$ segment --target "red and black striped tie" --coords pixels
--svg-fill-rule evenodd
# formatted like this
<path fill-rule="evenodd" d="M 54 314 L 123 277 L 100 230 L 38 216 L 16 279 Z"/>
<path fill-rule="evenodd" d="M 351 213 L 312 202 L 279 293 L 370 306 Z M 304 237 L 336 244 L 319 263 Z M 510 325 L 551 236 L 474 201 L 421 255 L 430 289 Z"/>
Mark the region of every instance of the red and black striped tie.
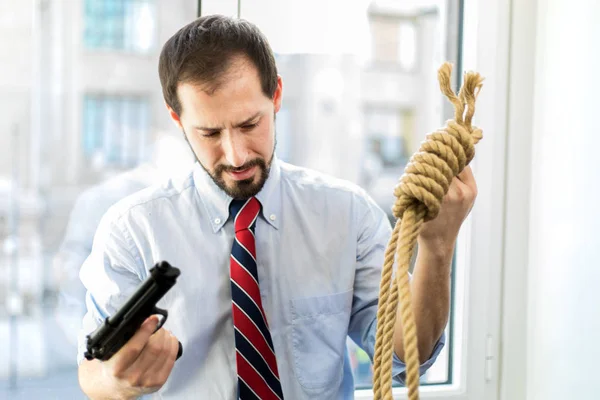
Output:
<path fill-rule="evenodd" d="M 254 230 L 260 209 L 260 202 L 253 197 L 247 200 L 233 200 L 231 204 L 231 214 L 234 218 L 235 234 L 230 260 L 230 270 L 232 297 L 232 307 L 235 336 L 237 373 L 238 377 L 238 398 L 242 400 L 251 399 L 283 399 L 282 392 L 274 349 L 265 315 L 262 307 L 257 270 Z"/>

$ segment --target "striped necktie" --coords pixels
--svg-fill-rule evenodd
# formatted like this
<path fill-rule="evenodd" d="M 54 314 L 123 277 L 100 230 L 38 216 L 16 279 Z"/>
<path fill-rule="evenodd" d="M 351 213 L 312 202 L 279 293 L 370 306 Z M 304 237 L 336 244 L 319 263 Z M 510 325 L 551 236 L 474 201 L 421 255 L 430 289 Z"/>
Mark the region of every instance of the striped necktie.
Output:
<path fill-rule="evenodd" d="M 240 400 L 253 399 L 269 400 L 283 399 L 274 349 L 263 308 L 259 288 L 257 269 L 254 230 L 261 205 L 258 200 L 253 197 L 247 200 L 233 200 L 231 204 L 230 213 L 234 219 L 235 233 L 230 260 L 230 271 L 232 298 L 232 307 L 235 338 L 237 374 L 238 378 L 238 395 Z"/>

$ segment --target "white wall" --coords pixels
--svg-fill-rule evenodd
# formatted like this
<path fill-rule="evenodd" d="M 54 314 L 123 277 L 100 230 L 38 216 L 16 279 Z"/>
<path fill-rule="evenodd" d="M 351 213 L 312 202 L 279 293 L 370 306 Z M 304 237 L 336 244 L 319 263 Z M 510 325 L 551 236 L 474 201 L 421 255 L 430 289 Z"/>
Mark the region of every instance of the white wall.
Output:
<path fill-rule="evenodd" d="M 510 31 L 510 63 L 508 71 L 508 96 L 506 184 L 503 255 L 500 400 L 598 399 L 599 391 L 595 382 L 600 350 L 596 344 L 600 325 L 599 267 L 600 236 L 595 232 L 600 225 L 598 202 L 600 175 L 596 152 L 600 144 L 597 128 L 600 52 L 596 43 L 600 30 L 596 22 L 600 17 L 600 5 L 594 1 L 533 0 L 512 3 Z"/>
<path fill-rule="evenodd" d="M 513 2 L 512 7 L 509 37 L 510 42 L 508 74 L 509 78 L 506 143 L 506 172 L 505 213 L 502 257 L 503 261 L 501 286 L 503 290 L 500 315 L 501 323 L 501 348 L 499 369 L 501 382 L 499 396 L 499 400 L 525 400 L 528 379 L 527 370 L 527 301 L 529 237 L 528 223 L 530 208 L 532 133 L 533 98 L 535 70 L 536 24 L 531 22 L 536 20 L 537 7 L 536 0 Z"/>
<path fill-rule="evenodd" d="M 529 304 L 528 351 L 528 384 L 527 399 L 535 400 L 574 399 L 583 400 L 600 398 L 597 375 L 600 356 L 598 337 L 600 330 L 600 235 L 597 231 L 600 227 L 600 167 L 599 163 L 600 133 L 598 128 L 600 80 L 600 48 L 597 41 L 600 36 L 600 3 L 593 0 L 547 0 L 538 2 L 537 22 L 538 26 L 535 77 L 532 166 L 532 188 L 530 210 Z"/>

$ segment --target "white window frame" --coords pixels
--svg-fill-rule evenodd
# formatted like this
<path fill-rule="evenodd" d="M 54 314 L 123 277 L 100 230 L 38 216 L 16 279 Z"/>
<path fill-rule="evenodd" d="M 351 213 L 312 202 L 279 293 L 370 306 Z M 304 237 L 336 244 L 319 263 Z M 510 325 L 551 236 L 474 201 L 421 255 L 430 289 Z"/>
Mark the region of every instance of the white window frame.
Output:
<path fill-rule="evenodd" d="M 220 14 L 232 17 L 238 16 L 238 0 L 202 0 L 201 3 L 202 8 L 201 11 L 202 15 L 216 14 Z M 193 0 L 194 4 L 198 4 L 198 0 Z"/>
<path fill-rule="evenodd" d="M 500 335 L 503 329 L 501 316 L 503 296 L 502 280 L 505 251 L 506 182 L 508 127 L 508 91 L 510 80 L 509 68 L 510 64 L 509 48 L 511 31 L 511 2 L 500 0 L 464 0 L 462 64 L 464 70 L 474 70 L 481 73 L 486 79 L 478 101 L 474 124 L 483 129 L 484 138 L 476 147 L 476 156 L 471 165 L 477 181 L 478 193 L 476 204 L 459 235 L 456 260 L 457 268 L 456 305 L 464 305 L 464 309 L 455 314 L 454 351 L 454 380 L 453 384 L 420 386 L 420 399 L 476 400 L 496 400 L 500 398 Z M 202 0 L 202 14 L 219 13 L 233 16 L 237 15 L 238 0 Z M 373 399 L 372 390 L 356 390 L 355 400 Z M 394 398 L 403 399 L 407 397 L 406 388 L 396 388 L 394 392 Z M 454 70 L 455 74 L 463 71 Z"/>
<path fill-rule="evenodd" d="M 484 130 L 484 138 L 476 147 L 476 157 L 471 164 L 478 184 L 478 196 L 476 204 L 459 235 L 456 259 L 457 268 L 456 305 L 464 305 L 463 311 L 455 313 L 454 352 L 455 381 L 448 385 L 420 386 L 420 399 L 476 400 L 495 400 L 499 398 L 500 339 L 501 325 L 502 283 L 504 247 L 507 131 L 507 107 L 509 76 L 509 41 L 511 25 L 511 15 L 510 2 L 499 0 L 464 0 L 462 58 L 463 69 L 479 71 L 486 79 L 481 95 L 478 99 L 474 123 Z M 356 400 L 365 400 L 374 398 L 370 390 L 356 391 Z M 406 388 L 394 389 L 394 397 L 400 399 L 407 398 Z"/>

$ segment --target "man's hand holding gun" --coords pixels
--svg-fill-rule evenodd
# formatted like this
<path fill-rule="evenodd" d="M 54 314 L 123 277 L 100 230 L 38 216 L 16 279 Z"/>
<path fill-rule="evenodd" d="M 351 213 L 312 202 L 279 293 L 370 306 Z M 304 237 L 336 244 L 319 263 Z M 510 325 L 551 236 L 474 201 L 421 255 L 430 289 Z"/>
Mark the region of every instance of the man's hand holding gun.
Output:
<path fill-rule="evenodd" d="M 156 304 L 173 285 L 180 272 L 177 268 L 172 267 L 166 262 L 161 262 L 150 270 L 150 275 L 120 309 L 87 337 L 87 349 L 85 356 L 88 361 L 84 360 L 78 377 L 83 390 L 91 399 L 104 398 L 109 394 L 111 399 L 135 399 L 143 395 L 157 391 L 165 384 L 177 359 L 182 355 L 182 345 L 174 335 L 162 327 L 167 318 L 167 311 L 157 308 Z M 157 314 L 163 315 L 160 320 Z"/>
<path fill-rule="evenodd" d="M 102 367 L 102 374 L 112 379 L 119 392 L 124 394 L 126 398 L 136 398 L 144 394 L 155 392 L 163 386 L 170 374 L 176 360 L 179 348 L 178 339 L 165 329 L 161 328 L 155 332 L 159 321 L 155 314 L 146 320 L 130 340 L 108 360 L 101 363 Z"/>

